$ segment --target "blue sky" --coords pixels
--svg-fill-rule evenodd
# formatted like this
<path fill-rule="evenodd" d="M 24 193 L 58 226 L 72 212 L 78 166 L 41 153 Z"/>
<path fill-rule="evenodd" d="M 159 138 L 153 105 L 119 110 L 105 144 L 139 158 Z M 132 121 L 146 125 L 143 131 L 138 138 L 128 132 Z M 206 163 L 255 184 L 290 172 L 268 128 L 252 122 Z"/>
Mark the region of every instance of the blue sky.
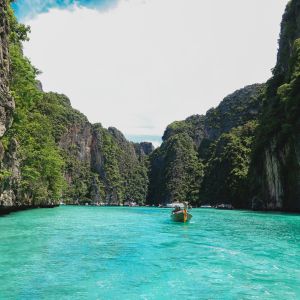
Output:
<path fill-rule="evenodd" d="M 19 19 L 31 26 L 30 41 L 24 44 L 24 53 L 42 73 L 39 77 L 45 90 L 66 94 L 71 100 L 73 107 L 81 111 L 94 123 L 100 122 L 106 127 L 112 126 L 117 128 L 134 141 L 152 141 L 157 145 L 167 125 L 176 120 L 182 120 L 193 114 L 205 114 L 207 110 L 218 105 L 225 96 L 247 85 L 267 81 L 271 76 L 271 69 L 275 66 L 277 53 L 281 18 L 288 0 L 119 0 L 77 1 L 65 0 L 17 0 L 14 5 Z"/>
<path fill-rule="evenodd" d="M 118 0 L 18 0 L 12 4 L 17 16 L 20 20 L 24 20 L 35 17 L 39 14 L 49 12 L 50 9 L 55 8 L 66 9 L 71 7 L 76 4 L 79 6 L 86 7 L 99 10 L 104 10 L 110 8 L 114 6 L 118 3 Z"/>

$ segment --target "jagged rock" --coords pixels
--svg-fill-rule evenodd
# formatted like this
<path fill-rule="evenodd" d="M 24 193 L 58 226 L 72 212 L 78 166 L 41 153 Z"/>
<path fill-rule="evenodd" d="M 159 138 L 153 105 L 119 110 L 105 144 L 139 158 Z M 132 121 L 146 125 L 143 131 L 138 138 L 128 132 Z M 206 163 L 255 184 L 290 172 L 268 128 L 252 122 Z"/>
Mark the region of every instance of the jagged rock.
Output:
<path fill-rule="evenodd" d="M 109 127 L 108 130 L 111 135 L 121 144 L 124 143 L 122 144 L 127 144 L 127 141 L 125 137 L 122 132 L 117 129 L 118 128 L 113 127 Z"/>
<path fill-rule="evenodd" d="M 87 121 L 85 122 L 76 124 L 70 124 L 70 125 L 66 133 L 60 138 L 59 145 L 60 147 L 71 154 L 75 155 L 80 161 L 85 163 L 89 163 L 91 159 L 91 155 L 92 133 L 92 125 Z"/>
<path fill-rule="evenodd" d="M 147 156 L 151 154 L 154 150 L 155 149 L 152 143 L 148 142 L 142 142 L 140 143 L 136 143 L 134 144 L 135 150 L 138 156 Z"/>
<path fill-rule="evenodd" d="M 15 194 L 13 190 L 5 190 L 0 196 L 0 207 L 14 207 L 15 205 Z"/>
<path fill-rule="evenodd" d="M 37 89 L 42 92 L 43 92 L 43 86 L 41 81 L 37 80 L 36 83 Z"/>

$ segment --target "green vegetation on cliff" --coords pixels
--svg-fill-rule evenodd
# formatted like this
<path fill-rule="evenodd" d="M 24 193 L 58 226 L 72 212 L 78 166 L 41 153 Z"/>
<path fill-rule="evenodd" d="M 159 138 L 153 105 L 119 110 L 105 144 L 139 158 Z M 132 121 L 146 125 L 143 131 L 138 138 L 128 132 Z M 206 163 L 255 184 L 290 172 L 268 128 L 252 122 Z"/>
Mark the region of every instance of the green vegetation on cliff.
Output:
<path fill-rule="evenodd" d="M 236 207 L 245 207 L 249 205 L 247 200 L 249 189 L 249 172 L 250 160 L 257 121 L 262 105 L 263 94 L 265 90 L 265 85 L 255 84 L 237 91 L 224 99 L 218 107 L 209 110 L 205 116 L 195 115 L 190 117 L 183 121 L 175 121 L 167 127 L 163 137 L 163 143 L 160 148 L 156 149 L 150 157 L 150 183 L 148 199 L 149 203 L 180 201 L 185 200 L 196 206 L 203 204 L 215 204 L 225 203 L 232 204 Z"/>
<path fill-rule="evenodd" d="M 66 96 L 53 93 L 44 93 L 43 101 L 40 104 L 39 109 L 49 120 L 52 128 L 56 143 L 60 150 L 64 163 L 64 173 L 67 183 L 66 187 L 63 189 L 62 198 L 72 203 L 77 202 L 102 202 L 114 205 L 118 205 L 128 201 L 134 201 L 140 203 L 145 202 L 148 187 L 147 164 L 147 157 L 137 154 L 133 143 L 128 142 L 122 134 L 116 129 L 112 128 L 106 129 L 100 124 L 91 125 L 85 116 L 72 108 L 69 100 Z"/>
<path fill-rule="evenodd" d="M 255 132 L 257 125 L 257 121 L 250 121 L 244 125 L 233 129 L 228 133 L 222 134 L 212 145 L 210 149 L 211 155 L 206 165 L 204 178 L 200 198 L 202 203 L 209 203 L 214 205 L 222 203 L 231 204 L 236 208 L 245 208 L 249 207 L 248 196 L 250 186 L 249 177 L 249 170 L 251 154 Z"/>
<path fill-rule="evenodd" d="M 151 163 L 151 169 L 150 178 L 151 182 L 149 196 L 149 201 L 157 204 L 163 202 L 167 203 L 177 201 L 187 201 L 196 206 L 199 201 L 199 190 L 203 173 L 203 166 L 198 157 L 197 151 L 192 139 L 187 133 L 179 133 L 172 136 L 158 149 L 153 152 L 150 157 Z"/>
<path fill-rule="evenodd" d="M 16 179 L 17 187 L 16 194 L 25 201 L 26 204 L 35 205 L 39 205 L 43 202 L 48 203 L 54 201 L 60 197 L 64 182 L 62 174 L 63 161 L 57 148 L 52 133 L 52 128 L 47 117 L 40 112 L 39 105 L 43 98 L 43 94 L 38 90 L 36 79 L 37 71 L 23 55 L 21 42 L 27 39 L 27 34 L 28 28 L 17 23 L 11 10 L 9 10 L 9 20 L 11 28 L 10 43 L 9 51 L 11 62 L 11 69 L 10 90 L 16 102 L 16 108 L 14 114 L 14 121 L 12 127 L 7 131 L 3 140 L 4 148 L 7 150 L 12 146 L 9 144 L 17 142 L 16 155 L 19 161 L 21 177 Z M 9 185 L 5 180 L 2 185 Z"/>

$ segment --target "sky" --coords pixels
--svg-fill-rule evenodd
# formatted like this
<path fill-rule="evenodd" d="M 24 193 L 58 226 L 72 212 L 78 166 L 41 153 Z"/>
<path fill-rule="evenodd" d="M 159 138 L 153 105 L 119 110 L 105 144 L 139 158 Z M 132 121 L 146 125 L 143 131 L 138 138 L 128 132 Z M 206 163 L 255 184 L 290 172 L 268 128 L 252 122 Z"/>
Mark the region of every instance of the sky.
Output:
<path fill-rule="evenodd" d="M 13 5 L 19 20 L 31 26 L 30 41 L 24 44 L 24 53 L 42 73 L 39 78 L 42 82 L 45 91 L 53 91 L 67 95 L 71 100 L 73 107 L 84 113 L 92 123 L 101 122 L 105 127 L 112 126 L 117 127 L 132 141 L 152 140 L 157 146 L 167 125 L 176 120 L 181 120 L 193 114 L 204 114 L 209 108 L 217 106 L 224 97 L 238 89 L 250 84 L 264 82 L 271 77 L 271 69 L 275 66 L 281 18 L 288 0 L 114 0 L 87 0 L 83 1 L 61 0 L 19 0 Z"/>

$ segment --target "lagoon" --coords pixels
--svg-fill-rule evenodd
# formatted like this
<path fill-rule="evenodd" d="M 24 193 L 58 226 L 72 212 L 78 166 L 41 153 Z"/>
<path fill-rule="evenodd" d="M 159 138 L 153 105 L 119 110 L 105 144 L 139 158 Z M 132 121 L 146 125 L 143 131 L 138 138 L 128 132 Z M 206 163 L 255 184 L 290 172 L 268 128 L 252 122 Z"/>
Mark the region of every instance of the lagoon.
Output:
<path fill-rule="evenodd" d="M 154 208 L 86 207 L 67 206 L 50 209 L 38 209 L 14 213 L 0 218 L 0 299 L 190 299 L 300 299 L 300 215 L 273 213 L 259 213 L 243 211 L 222 211 L 211 209 L 192 209 L 193 219 L 189 224 L 172 223 L 169 217 L 171 210 Z"/>

